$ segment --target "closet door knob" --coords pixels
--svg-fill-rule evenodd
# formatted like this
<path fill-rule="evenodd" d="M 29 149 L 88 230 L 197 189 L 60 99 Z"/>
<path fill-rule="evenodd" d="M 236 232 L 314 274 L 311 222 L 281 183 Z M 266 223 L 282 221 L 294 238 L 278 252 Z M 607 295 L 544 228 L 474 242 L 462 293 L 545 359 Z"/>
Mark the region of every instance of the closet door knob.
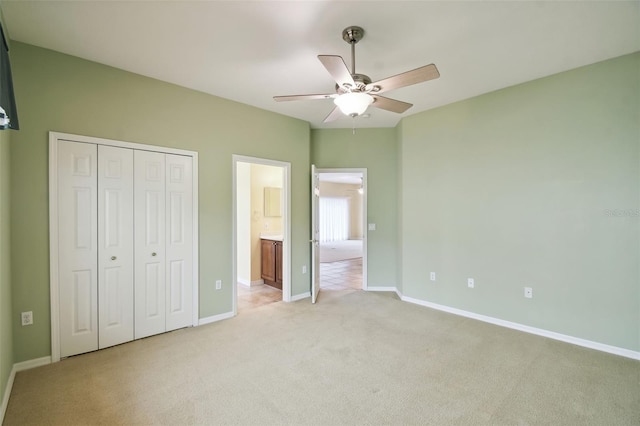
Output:
<path fill-rule="evenodd" d="M 115 256 L 111 256 L 111 259 L 112 261 L 117 259 L 117 257 Z"/>
<path fill-rule="evenodd" d="M 157 254 L 158 253 L 154 252 L 153 251 L 152 256 L 157 256 Z"/>

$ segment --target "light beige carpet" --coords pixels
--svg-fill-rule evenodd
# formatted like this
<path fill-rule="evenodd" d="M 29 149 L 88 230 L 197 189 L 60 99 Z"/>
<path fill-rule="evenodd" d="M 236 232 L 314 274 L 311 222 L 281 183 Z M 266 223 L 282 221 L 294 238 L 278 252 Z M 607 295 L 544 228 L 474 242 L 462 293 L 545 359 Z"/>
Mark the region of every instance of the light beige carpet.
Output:
<path fill-rule="evenodd" d="M 322 242 L 320 245 L 319 259 L 321 263 L 327 263 L 351 259 L 358 258 L 363 256 L 363 240 L 343 240 L 345 241 Z"/>
<path fill-rule="evenodd" d="M 311 424 L 336 425 L 380 424 L 399 425 L 530 425 L 637 425 L 640 421 L 640 362 L 627 359 L 404 303 L 392 295 L 360 292 L 322 292 L 318 304 L 311 305 L 308 299 L 292 303 L 277 302 L 221 322 L 161 335 L 66 360 L 17 374 L 4 424 L 9 425 L 50 424 L 240 424 L 244 425 Z"/>

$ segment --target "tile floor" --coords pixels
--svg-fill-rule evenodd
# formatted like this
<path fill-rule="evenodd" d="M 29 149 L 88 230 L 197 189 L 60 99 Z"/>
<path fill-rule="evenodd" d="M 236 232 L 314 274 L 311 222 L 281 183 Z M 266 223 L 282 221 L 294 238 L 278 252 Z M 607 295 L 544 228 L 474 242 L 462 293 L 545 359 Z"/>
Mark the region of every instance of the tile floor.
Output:
<path fill-rule="evenodd" d="M 238 313 L 249 309 L 254 308 L 272 303 L 277 302 L 282 300 L 282 291 L 266 284 L 249 287 L 244 285 L 238 284 L 237 289 L 237 301 Z"/>
<path fill-rule="evenodd" d="M 348 290 L 353 291 L 362 289 L 362 258 L 352 259 L 320 264 L 320 287 L 322 291 L 343 291 Z M 282 300 L 282 291 L 267 285 L 261 285 L 250 287 L 238 284 L 238 313 Z"/>
<path fill-rule="evenodd" d="M 320 264 L 320 286 L 321 290 L 362 290 L 362 258 L 352 259 Z"/>

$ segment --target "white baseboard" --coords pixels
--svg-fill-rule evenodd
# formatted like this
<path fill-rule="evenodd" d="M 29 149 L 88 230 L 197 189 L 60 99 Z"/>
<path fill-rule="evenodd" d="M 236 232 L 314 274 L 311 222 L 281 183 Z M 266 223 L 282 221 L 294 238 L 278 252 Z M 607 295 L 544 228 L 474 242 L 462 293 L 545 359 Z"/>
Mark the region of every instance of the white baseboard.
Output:
<path fill-rule="evenodd" d="M 14 368 L 16 372 L 22 371 L 50 364 L 53 362 L 51 356 L 43 357 L 14 364 Z"/>
<path fill-rule="evenodd" d="M 264 280 L 262 279 L 251 281 L 239 278 L 237 280 L 238 284 L 240 284 L 247 287 L 253 287 L 261 285 L 264 285 Z"/>
<path fill-rule="evenodd" d="M 384 287 L 372 286 L 368 286 L 366 290 L 366 291 L 383 292 L 397 292 L 397 291 L 396 287 Z"/>
<path fill-rule="evenodd" d="M 41 366 L 51 364 L 51 356 L 47 356 L 40 358 L 26 361 L 14 364 L 11 371 L 6 384 L 1 406 L 0 407 L 0 424 L 3 422 L 15 378 L 16 373 L 22 371 Z"/>
<path fill-rule="evenodd" d="M 198 326 L 208 324 L 227 319 L 232 318 L 234 315 L 233 311 L 225 313 L 216 315 L 204 318 L 199 319 L 198 324 Z"/>
<path fill-rule="evenodd" d="M 300 300 L 311 297 L 311 293 L 309 292 L 304 292 L 306 293 L 299 294 L 291 297 L 290 302 L 294 302 Z"/>
<path fill-rule="evenodd" d="M 16 371 L 14 366 L 11 371 L 6 384 L 5 390 L 2 401 L 2 405 L 0 407 L 0 425 L 4 420 L 4 418 L 8 404 L 14 381 Z"/>
<path fill-rule="evenodd" d="M 640 352 L 630 350 L 584 339 L 551 331 L 525 325 L 500 319 L 479 314 L 429 302 L 405 296 L 398 293 L 402 300 L 411 303 L 469 318 L 516 330 L 553 339 L 580 346 L 625 357 L 637 360 L 640 360 Z"/>

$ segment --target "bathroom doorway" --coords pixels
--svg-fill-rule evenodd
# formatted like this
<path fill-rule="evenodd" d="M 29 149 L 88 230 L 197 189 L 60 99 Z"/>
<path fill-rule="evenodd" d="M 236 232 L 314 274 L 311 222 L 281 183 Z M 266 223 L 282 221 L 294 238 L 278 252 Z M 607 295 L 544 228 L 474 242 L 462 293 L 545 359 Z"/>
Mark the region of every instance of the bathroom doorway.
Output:
<path fill-rule="evenodd" d="M 290 163 L 257 158 L 233 155 L 233 277 L 234 283 L 233 306 L 234 314 L 278 301 L 289 301 L 291 297 L 290 272 L 290 181 Z"/>

